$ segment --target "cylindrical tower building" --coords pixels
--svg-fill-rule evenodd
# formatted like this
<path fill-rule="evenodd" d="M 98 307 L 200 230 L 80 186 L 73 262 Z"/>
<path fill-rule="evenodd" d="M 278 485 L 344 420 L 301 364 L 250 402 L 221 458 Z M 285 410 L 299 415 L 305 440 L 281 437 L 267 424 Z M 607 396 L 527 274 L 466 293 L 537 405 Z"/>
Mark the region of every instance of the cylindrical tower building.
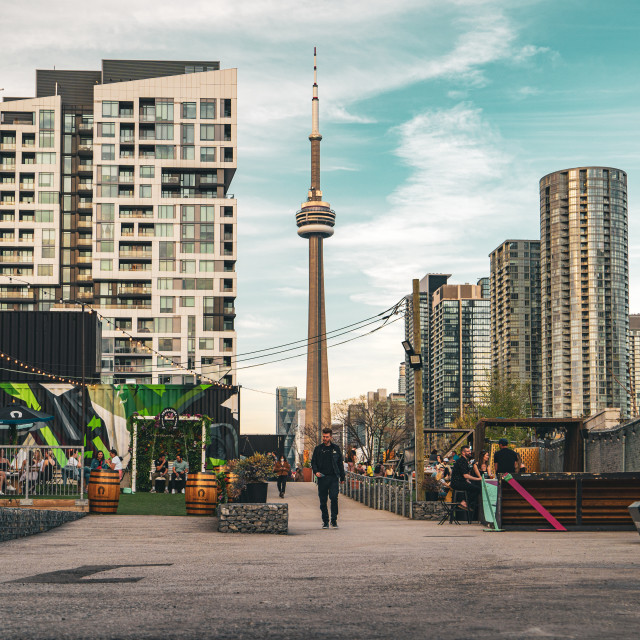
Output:
<path fill-rule="evenodd" d="M 541 289 L 543 415 L 550 417 L 575 417 L 591 415 L 607 407 L 620 407 L 623 416 L 629 416 L 628 379 L 627 368 L 629 307 L 628 254 L 627 175 L 622 170 L 606 167 L 579 167 L 549 174 L 540 180 L 540 216 L 541 234 L 540 253 Z"/>
<path fill-rule="evenodd" d="M 296 215 L 299 236 L 309 240 L 309 304 L 307 370 L 306 395 L 306 425 L 313 425 L 319 433 L 322 427 L 331 425 L 331 410 L 329 392 L 324 292 L 323 247 L 324 239 L 332 236 L 335 222 L 335 213 L 323 199 L 320 187 L 320 144 L 322 137 L 319 132 L 319 106 L 316 57 L 316 51 L 314 47 L 314 76 L 312 106 L 312 131 L 309 137 L 311 144 L 311 184 L 308 194 L 308 198 Z"/>

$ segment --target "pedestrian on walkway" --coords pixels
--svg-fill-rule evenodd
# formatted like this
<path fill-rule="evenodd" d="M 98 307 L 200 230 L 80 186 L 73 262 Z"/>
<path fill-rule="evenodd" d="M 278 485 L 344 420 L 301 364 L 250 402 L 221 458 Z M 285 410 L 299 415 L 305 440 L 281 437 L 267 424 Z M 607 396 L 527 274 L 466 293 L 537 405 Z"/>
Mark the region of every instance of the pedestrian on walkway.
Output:
<path fill-rule="evenodd" d="M 314 449 L 311 462 L 313 472 L 317 478 L 320 507 L 323 523 L 322 529 L 329 529 L 329 513 L 327 507 L 327 498 L 329 497 L 331 504 L 331 526 L 337 528 L 339 482 L 344 482 L 345 476 L 342 453 L 340 449 L 332 440 L 332 430 L 329 426 L 322 429 L 322 443 Z"/>
<path fill-rule="evenodd" d="M 279 493 L 279 498 L 284 498 L 286 487 L 286 483 L 291 470 L 289 463 L 285 459 L 284 455 L 281 455 L 274 467 L 274 472 L 277 477 L 277 485 Z"/>

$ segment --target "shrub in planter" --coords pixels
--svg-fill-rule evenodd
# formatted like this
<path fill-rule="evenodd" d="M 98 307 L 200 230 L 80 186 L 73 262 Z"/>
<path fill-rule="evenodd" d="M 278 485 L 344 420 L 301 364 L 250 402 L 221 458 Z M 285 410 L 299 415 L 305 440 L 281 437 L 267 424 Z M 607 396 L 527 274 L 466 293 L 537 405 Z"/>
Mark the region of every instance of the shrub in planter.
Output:
<path fill-rule="evenodd" d="M 264 454 L 255 454 L 252 456 L 229 462 L 230 469 L 233 480 L 229 488 L 229 495 L 235 500 L 240 499 L 242 502 L 242 494 L 246 492 L 247 486 L 255 484 L 265 484 L 268 477 L 272 474 L 274 463 L 272 457 Z"/>

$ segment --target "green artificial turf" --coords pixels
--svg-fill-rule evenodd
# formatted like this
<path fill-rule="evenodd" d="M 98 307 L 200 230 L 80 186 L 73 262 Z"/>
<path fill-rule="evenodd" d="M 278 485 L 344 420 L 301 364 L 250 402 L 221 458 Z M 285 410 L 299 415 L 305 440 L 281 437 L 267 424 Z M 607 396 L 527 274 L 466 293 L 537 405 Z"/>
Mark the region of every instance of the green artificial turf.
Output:
<path fill-rule="evenodd" d="M 153 493 L 142 492 L 144 493 L 126 494 L 120 494 L 117 515 L 151 515 L 174 516 L 186 516 L 185 499 L 184 494 L 177 494 Z"/>

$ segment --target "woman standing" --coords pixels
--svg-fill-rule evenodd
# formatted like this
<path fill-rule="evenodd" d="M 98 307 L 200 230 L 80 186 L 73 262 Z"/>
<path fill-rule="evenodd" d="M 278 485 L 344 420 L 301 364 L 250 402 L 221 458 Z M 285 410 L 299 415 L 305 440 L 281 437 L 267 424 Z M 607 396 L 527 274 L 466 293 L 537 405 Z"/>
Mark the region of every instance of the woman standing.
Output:
<path fill-rule="evenodd" d="M 282 454 L 277 461 L 274 467 L 274 472 L 277 476 L 277 484 L 279 492 L 279 497 L 284 498 L 286 488 L 286 484 L 290 471 L 290 465 Z"/>

